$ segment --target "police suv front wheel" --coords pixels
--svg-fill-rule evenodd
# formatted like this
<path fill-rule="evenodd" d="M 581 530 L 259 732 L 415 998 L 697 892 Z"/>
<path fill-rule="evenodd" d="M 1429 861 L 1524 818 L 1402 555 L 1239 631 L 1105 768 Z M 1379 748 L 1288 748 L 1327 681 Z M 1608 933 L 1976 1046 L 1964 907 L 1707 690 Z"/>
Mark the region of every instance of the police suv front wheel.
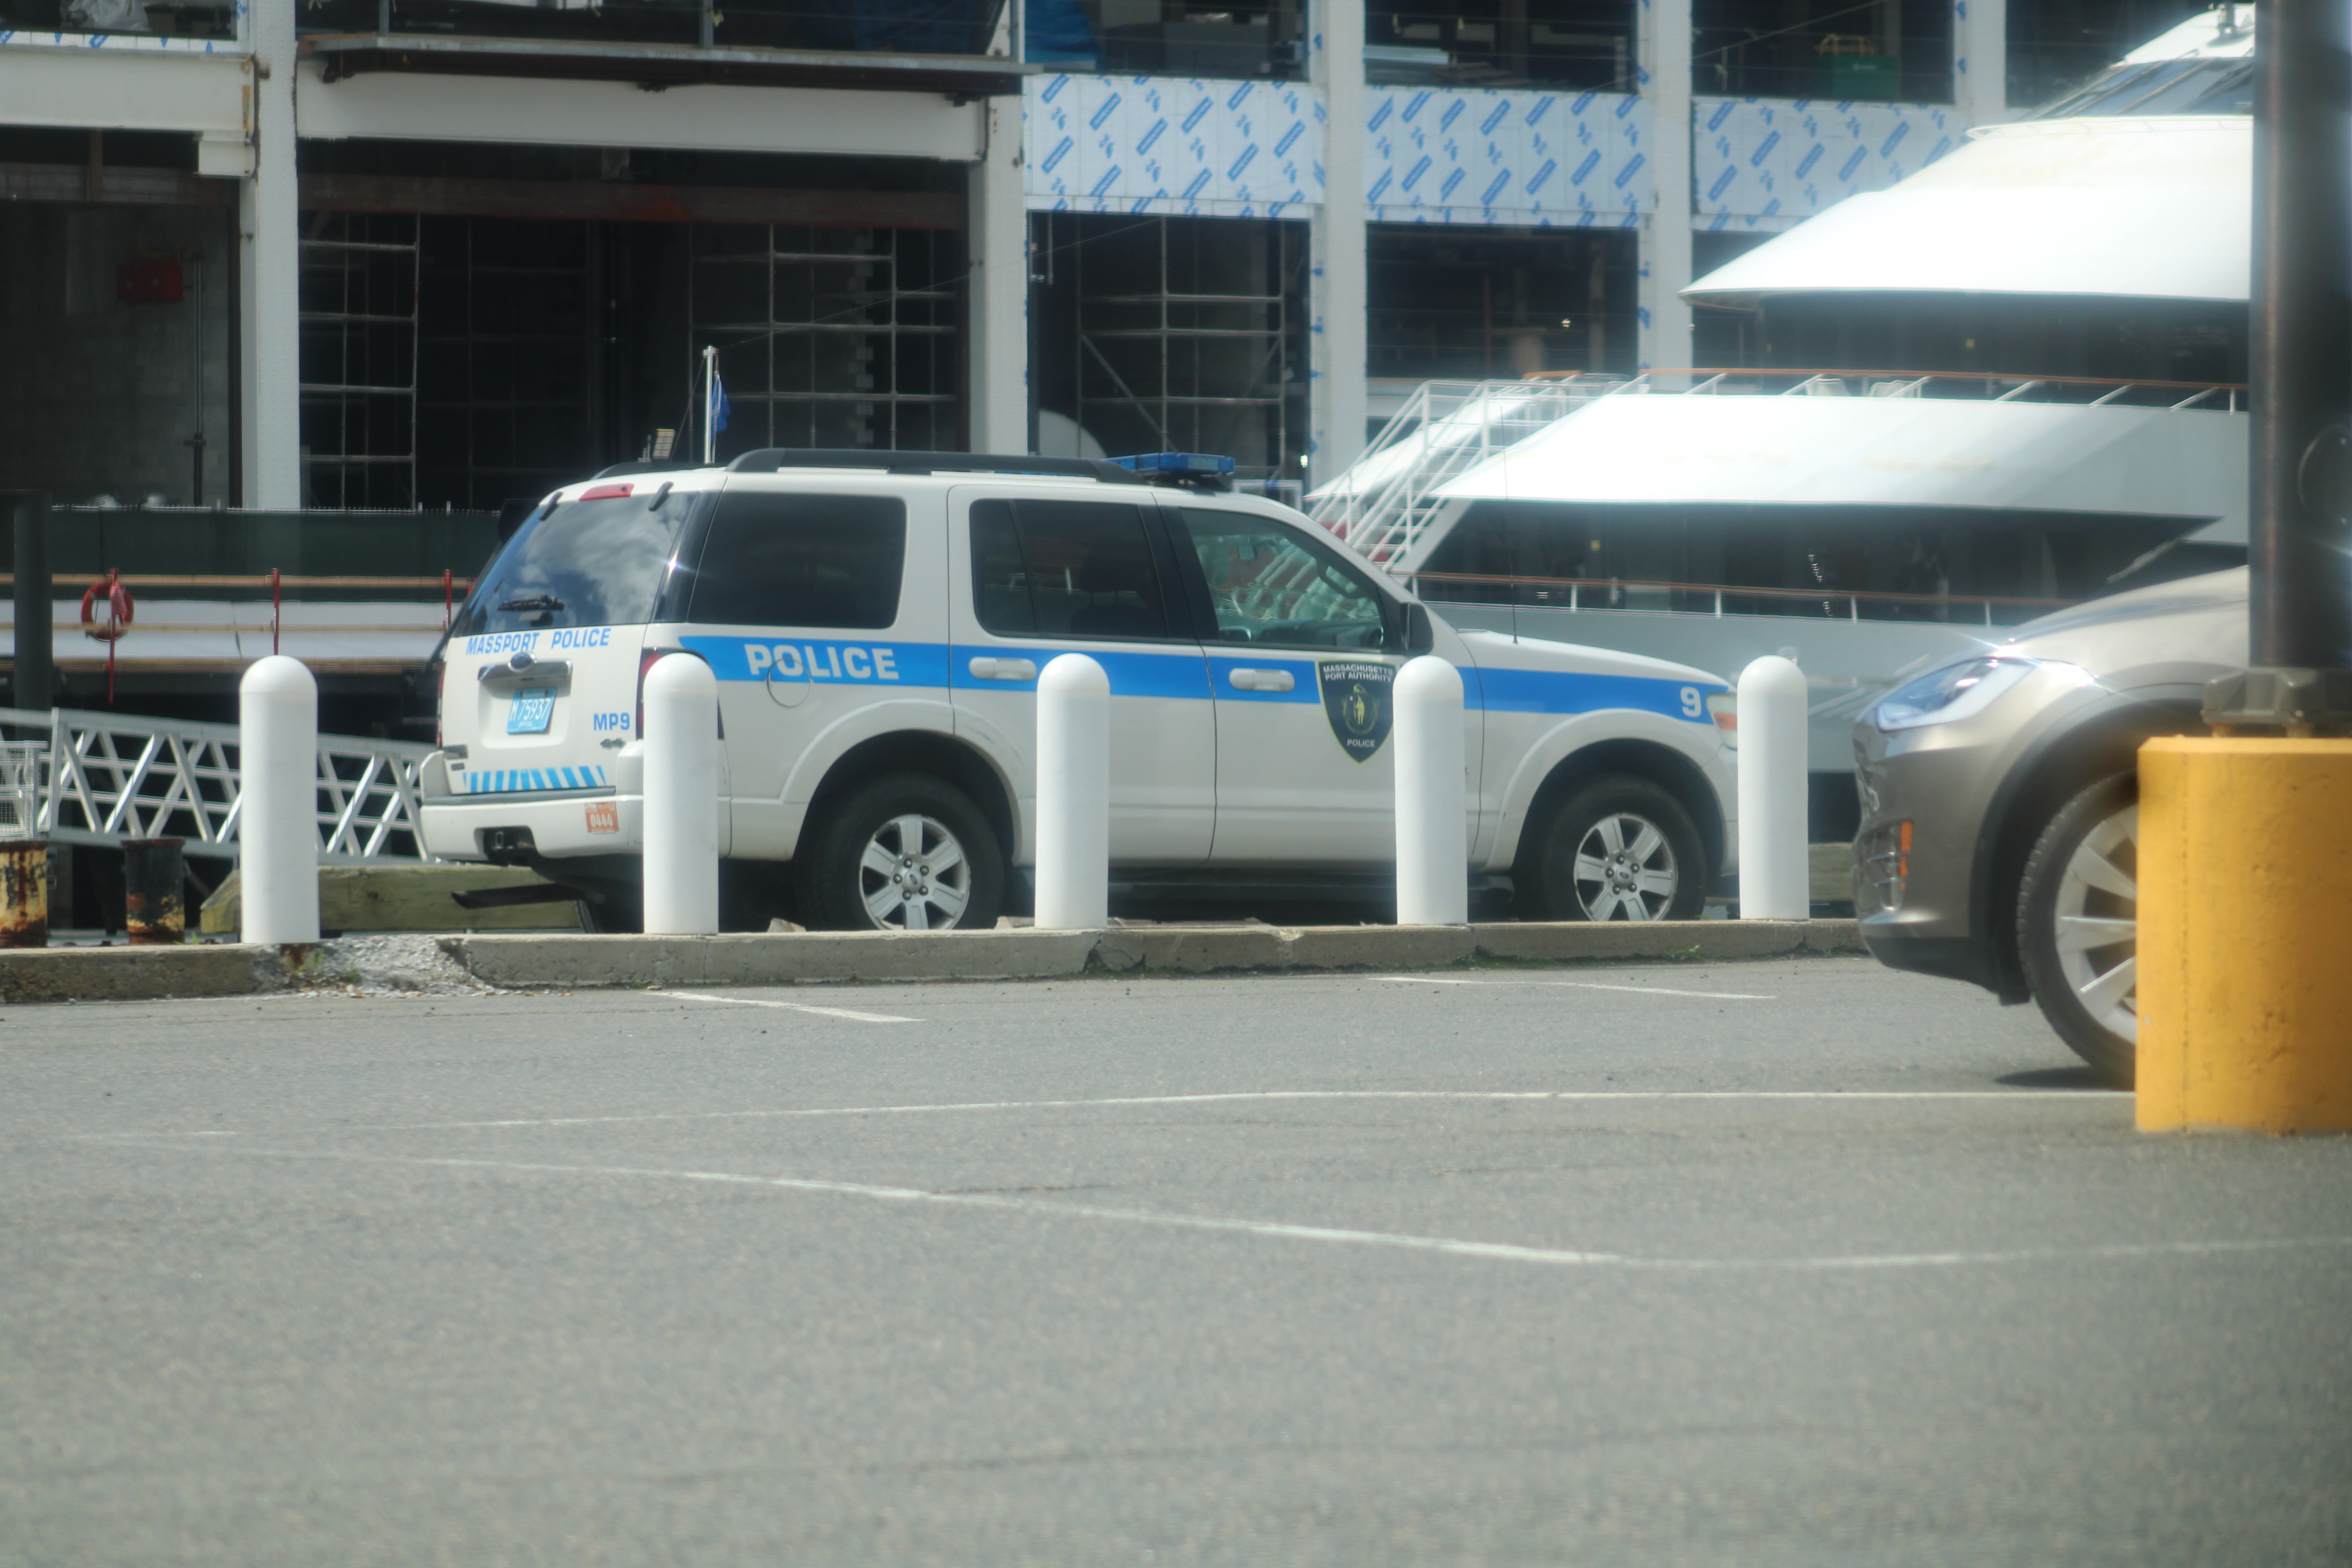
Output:
<path fill-rule="evenodd" d="M 1531 919 L 1554 921 L 1647 921 L 1698 919 L 1703 912 L 1705 893 L 1704 852 L 1697 828 L 1676 797 L 1648 778 L 1613 773 L 1573 789 L 1533 831 L 1540 833 L 1525 865 L 1520 906 Z"/>
<path fill-rule="evenodd" d="M 1002 848 L 984 816 L 962 791 L 935 777 L 908 773 L 885 776 L 859 787 L 835 806 L 816 828 L 802 875 L 799 903 L 808 926 L 824 930 L 941 931 L 992 928 L 1002 910 L 1005 875 Z"/>

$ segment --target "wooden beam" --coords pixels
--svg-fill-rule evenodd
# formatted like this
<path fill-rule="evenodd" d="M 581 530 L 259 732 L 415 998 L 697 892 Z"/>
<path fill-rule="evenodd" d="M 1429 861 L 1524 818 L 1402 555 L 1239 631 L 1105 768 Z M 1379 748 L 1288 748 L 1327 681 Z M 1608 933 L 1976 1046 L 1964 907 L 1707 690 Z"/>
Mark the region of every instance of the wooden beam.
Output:
<path fill-rule="evenodd" d="M 299 176 L 299 205 L 304 209 L 542 220 L 800 226 L 815 227 L 960 230 L 965 208 L 960 194 L 943 192 L 893 193 L 647 184 L 615 182 L 514 180 L 397 176 L 320 173 Z"/>

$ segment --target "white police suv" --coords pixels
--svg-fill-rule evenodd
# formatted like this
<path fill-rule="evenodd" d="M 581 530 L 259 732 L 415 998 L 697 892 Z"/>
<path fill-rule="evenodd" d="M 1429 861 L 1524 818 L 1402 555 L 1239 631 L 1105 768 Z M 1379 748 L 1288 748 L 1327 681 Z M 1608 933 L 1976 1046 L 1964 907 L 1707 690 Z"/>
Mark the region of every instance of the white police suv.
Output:
<path fill-rule="evenodd" d="M 1114 882 L 1138 888 L 1370 891 L 1393 864 L 1391 685 L 1405 658 L 1433 650 L 1463 672 L 1470 801 L 1465 873 L 1488 886 L 1507 876 L 1521 914 L 1548 919 L 1692 919 L 1735 849 L 1733 721 L 1724 683 L 1693 668 L 1594 649 L 1453 629 L 1287 507 L 1229 491 L 1219 459 L 1090 460 L 946 454 L 761 450 L 718 468 L 618 468 L 555 493 L 527 520 L 487 571 L 451 631 L 442 674 L 441 746 L 424 768 L 423 834 L 434 856 L 527 866 L 576 892 L 590 929 L 627 930 L 638 920 L 644 672 L 662 657 L 706 660 L 720 689 L 722 899 L 730 929 L 762 929 L 778 913 L 821 930 L 985 928 L 1023 898 L 1034 839 L 1035 678 L 1056 654 L 1081 650 L 1103 665 L 1112 684 Z"/>

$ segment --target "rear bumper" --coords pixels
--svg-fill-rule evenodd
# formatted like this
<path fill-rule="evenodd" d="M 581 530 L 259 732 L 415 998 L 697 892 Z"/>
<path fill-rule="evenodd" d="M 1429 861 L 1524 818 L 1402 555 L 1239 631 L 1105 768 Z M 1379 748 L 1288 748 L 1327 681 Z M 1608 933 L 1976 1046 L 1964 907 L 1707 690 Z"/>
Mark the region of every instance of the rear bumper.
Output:
<path fill-rule="evenodd" d="M 585 792 L 503 797 L 425 796 L 420 808 L 421 834 L 426 852 L 438 859 L 479 861 L 488 858 L 482 843 L 484 830 L 526 830 L 539 856 L 550 858 L 642 853 L 643 795 Z"/>

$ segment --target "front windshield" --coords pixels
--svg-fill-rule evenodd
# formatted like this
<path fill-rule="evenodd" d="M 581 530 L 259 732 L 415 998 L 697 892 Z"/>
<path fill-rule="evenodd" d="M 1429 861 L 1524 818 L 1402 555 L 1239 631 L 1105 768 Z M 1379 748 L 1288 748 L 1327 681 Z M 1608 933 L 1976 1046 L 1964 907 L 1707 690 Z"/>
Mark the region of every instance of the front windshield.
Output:
<path fill-rule="evenodd" d="M 557 627 L 639 625 L 651 619 L 685 520 L 691 510 L 689 498 L 668 493 L 666 487 L 655 495 L 610 498 L 550 505 L 532 514 L 498 557 L 452 628 L 452 637 Z"/>
<path fill-rule="evenodd" d="M 2254 62 L 2243 58 L 2203 58 L 2125 64 L 2110 68 L 2079 88 L 2037 110 L 2029 119 L 2052 120 L 2085 116 L 2251 115 Z"/>

